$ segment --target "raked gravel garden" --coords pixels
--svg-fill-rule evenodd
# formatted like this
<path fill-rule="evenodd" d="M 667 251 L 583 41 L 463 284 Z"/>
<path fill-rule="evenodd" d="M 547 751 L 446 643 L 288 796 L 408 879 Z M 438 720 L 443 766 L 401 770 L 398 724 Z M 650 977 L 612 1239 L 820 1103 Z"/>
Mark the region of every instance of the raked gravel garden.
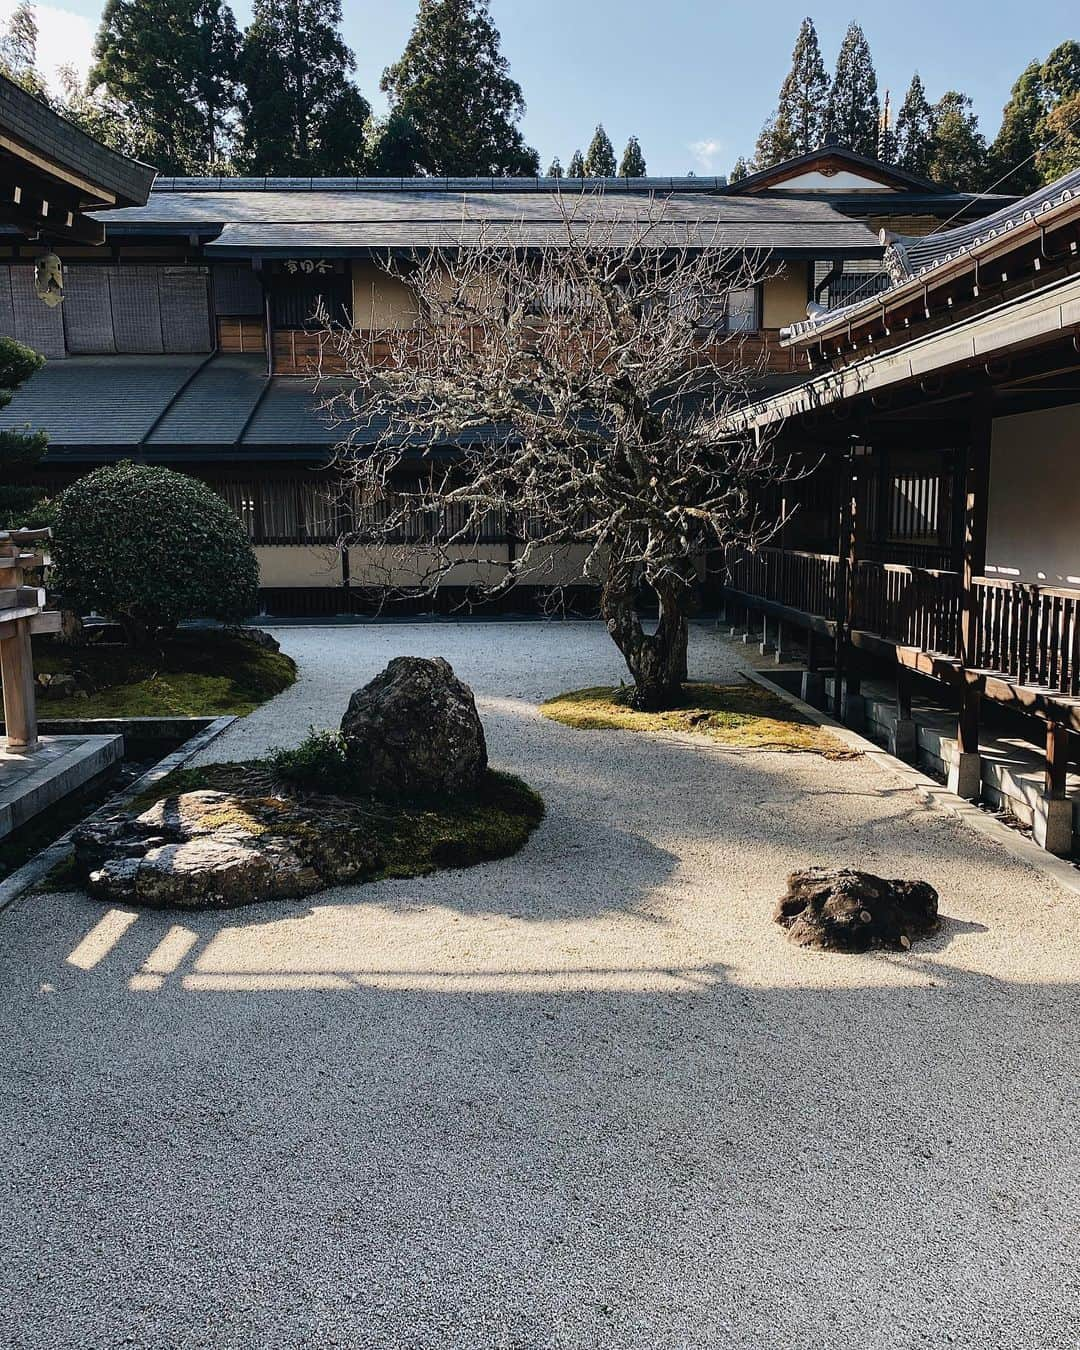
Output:
<path fill-rule="evenodd" d="M 339 720 L 350 694 L 398 655 L 443 656 L 475 691 L 494 768 L 518 774 L 543 795 L 547 815 L 518 855 L 468 869 L 327 890 L 301 901 L 186 914 L 107 907 L 78 892 L 26 896 L 0 918 L 0 1087 L 3 1345 L 56 1347 L 718 1347 L 757 1350 L 901 1350 L 932 1345 L 984 1350 L 1064 1350 L 1080 1341 L 1078 1110 L 1080 900 L 997 845 L 930 807 L 871 760 L 726 745 L 678 731 L 583 730 L 542 717 L 538 704 L 562 692 L 619 681 L 621 660 L 599 623 L 430 623 L 275 629 L 301 678 L 210 745 L 204 760 L 248 760 Z M 771 916 L 789 870 L 847 865 L 930 882 L 940 892 L 941 930 L 908 952 L 841 955 L 792 948 Z M 703 626 L 692 631 L 691 675 L 721 684 L 740 680 L 740 651 Z"/>

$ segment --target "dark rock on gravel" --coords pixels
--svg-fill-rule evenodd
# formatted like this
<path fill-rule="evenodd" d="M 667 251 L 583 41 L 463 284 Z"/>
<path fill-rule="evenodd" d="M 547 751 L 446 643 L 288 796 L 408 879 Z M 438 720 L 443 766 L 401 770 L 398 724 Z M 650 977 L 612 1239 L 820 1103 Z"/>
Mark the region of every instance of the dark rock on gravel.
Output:
<path fill-rule="evenodd" d="M 923 881 L 887 880 L 855 869 L 810 869 L 792 872 L 788 878 L 788 891 L 778 904 L 773 918 L 786 929 L 788 938 L 794 945 L 840 951 L 861 952 L 875 948 L 908 949 L 914 940 L 934 932 L 938 926 L 938 895 L 935 889 Z"/>
<path fill-rule="evenodd" d="M 290 800 L 203 790 L 162 798 L 139 816 L 127 815 L 82 826 L 73 836 L 76 865 L 90 893 L 101 900 L 157 908 L 223 908 L 266 901 L 300 898 L 325 887 L 361 879 L 374 874 L 384 861 L 382 848 L 365 827 L 351 818 L 347 805 L 310 810 Z"/>
<path fill-rule="evenodd" d="M 485 738 L 472 691 L 456 677 L 449 663 L 441 658 L 396 657 L 382 673 L 352 695 L 340 728 L 359 782 L 374 795 L 389 798 L 433 795 L 448 796 L 475 791 L 488 764 Z"/>

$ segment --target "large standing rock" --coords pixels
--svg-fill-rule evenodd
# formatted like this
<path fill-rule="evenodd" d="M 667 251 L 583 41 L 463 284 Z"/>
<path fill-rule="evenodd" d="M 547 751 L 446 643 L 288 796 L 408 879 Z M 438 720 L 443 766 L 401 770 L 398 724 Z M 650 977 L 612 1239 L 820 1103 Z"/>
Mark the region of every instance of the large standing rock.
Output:
<path fill-rule="evenodd" d="M 914 939 L 932 932 L 938 927 L 938 892 L 927 883 L 919 881 L 888 880 L 854 869 L 830 870 L 815 868 L 790 873 L 787 893 L 779 902 L 773 918 L 787 929 L 788 939 L 799 946 L 858 952 L 879 947 L 908 949 Z"/>
<path fill-rule="evenodd" d="M 324 887 L 373 875 L 383 863 L 382 849 L 363 825 L 325 809 L 316 813 L 283 798 L 242 796 L 204 789 L 163 798 L 140 815 L 90 822 L 73 834 L 76 864 L 91 894 L 105 901 L 159 908 L 218 908 L 302 897 Z"/>
<path fill-rule="evenodd" d="M 471 690 L 456 678 L 447 660 L 401 657 L 393 659 L 381 674 L 353 694 L 340 726 L 359 783 L 376 795 L 390 798 L 429 795 L 451 796 L 475 790 L 488 764 L 484 733 Z"/>

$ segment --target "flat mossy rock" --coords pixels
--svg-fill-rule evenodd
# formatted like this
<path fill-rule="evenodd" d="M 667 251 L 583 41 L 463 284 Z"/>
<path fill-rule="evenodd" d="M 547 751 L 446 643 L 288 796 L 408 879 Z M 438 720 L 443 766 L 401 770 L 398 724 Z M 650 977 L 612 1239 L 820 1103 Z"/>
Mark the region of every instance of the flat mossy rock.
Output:
<path fill-rule="evenodd" d="M 201 790 L 162 798 L 141 814 L 85 824 L 73 836 L 76 866 L 91 894 L 104 901 L 156 908 L 212 909 L 303 897 L 320 889 L 373 876 L 383 864 L 383 849 L 367 827 L 357 823 L 347 804 L 311 810 L 290 799 Z"/>
<path fill-rule="evenodd" d="M 375 796 L 391 799 L 431 795 L 446 797 L 476 792 L 488 765 L 485 737 L 472 691 L 457 678 L 444 658 L 399 657 L 391 660 L 385 670 L 352 695 L 340 726 L 350 764 L 355 768 L 358 785 Z"/>
<path fill-rule="evenodd" d="M 928 935 L 938 928 L 938 892 L 926 882 L 884 879 L 855 869 L 827 869 L 813 868 L 790 873 L 787 894 L 779 901 L 773 918 L 787 930 L 788 940 L 799 946 L 860 953 L 875 948 L 908 949 L 917 938 Z"/>

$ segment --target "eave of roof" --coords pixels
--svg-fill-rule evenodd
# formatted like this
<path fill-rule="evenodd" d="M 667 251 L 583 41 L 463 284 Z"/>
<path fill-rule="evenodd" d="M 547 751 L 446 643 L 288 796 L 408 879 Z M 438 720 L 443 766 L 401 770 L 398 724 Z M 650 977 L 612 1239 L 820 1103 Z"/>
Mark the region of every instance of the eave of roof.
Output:
<path fill-rule="evenodd" d="M 886 264 L 895 279 L 892 286 L 869 297 L 781 329 L 781 342 L 784 347 L 825 340 L 851 326 L 875 317 L 919 291 L 932 277 L 936 280 L 973 268 L 982 257 L 999 249 L 1003 241 L 1019 241 L 1080 214 L 1080 168 L 1039 191 L 1006 206 L 979 221 L 930 236 L 893 240 L 885 252 Z"/>
<path fill-rule="evenodd" d="M 868 395 L 972 362 L 981 366 L 1000 353 L 1046 342 L 1072 332 L 1080 325 L 1080 277 L 1070 277 L 1033 294 L 1017 297 L 935 333 L 916 338 L 910 342 L 825 373 L 763 401 L 751 404 L 736 419 L 741 429 L 763 429 L 794 416 L 815 412 L 852 398 Z"/>
<path fill-rule="evenodd" d="M 728 190 L 733 194 L 746 195 L 776 185 L 788 178 L 813 169 L 816 164 L 831 160 L 839 160 L 864 173 L 871 173 L 883 181 L 893 182 L 924 193 L 945 193 L 951 190 L 930 180 L 861 154 L 843 145 L 825 145 L 748 176 L 730 185 Z"/>
<path fill-rule="evenodd" d="M 5 76 L 0 75 L 0 131 L 13 138 L 29 151 L 53 162 L 93 187 L 101 189 L 100 200 L 115 199 L 119 205 L 140 205 L 146 201 L 157 173 L 154 168 L 122 155 L 105 146 Z"/>

